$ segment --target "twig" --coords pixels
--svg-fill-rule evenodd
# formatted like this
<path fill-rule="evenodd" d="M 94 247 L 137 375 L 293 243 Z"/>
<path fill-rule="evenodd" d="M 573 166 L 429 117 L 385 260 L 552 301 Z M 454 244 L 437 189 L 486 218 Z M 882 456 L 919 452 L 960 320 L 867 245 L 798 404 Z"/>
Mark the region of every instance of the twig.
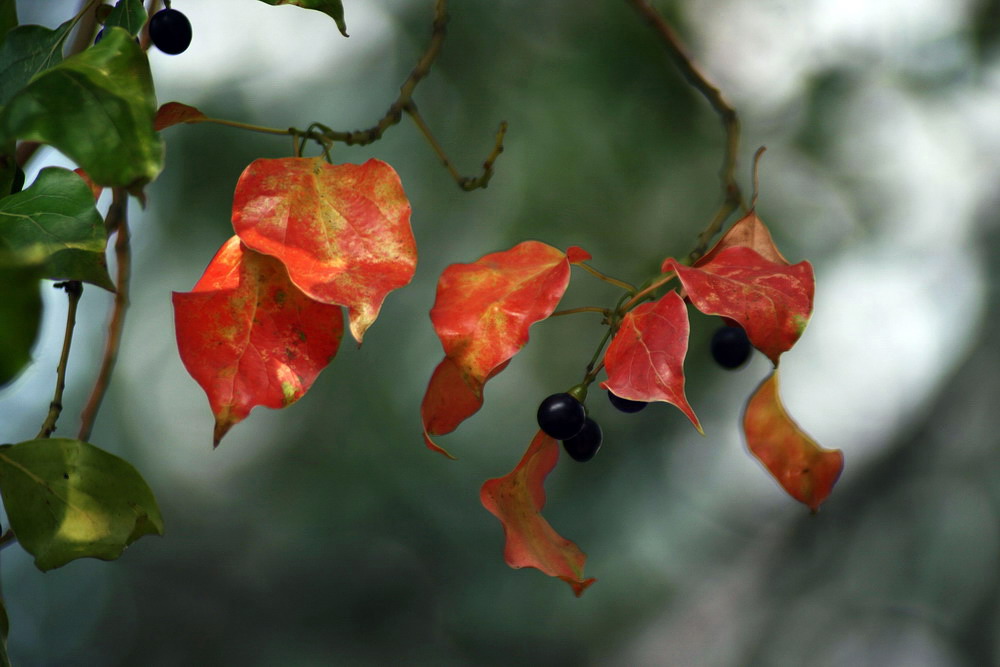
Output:
<path fill-rule="evenodd" d="M 692 262 L 705 253 L 712 238 L 718 233 L 728 216 L 737 208 L 746 208 L 743 197 L 735 177 L 735 172 L 740 140 L 740 127 L 737 113 L 720 92 L 699 70 L 676 34 L 660 13 L 645 0 L 628 0 L 638 13 L 658 32 L 667 48 L 669 54 L 686 80 L 704 96 L 719 117 L 725 133 L 725 147 L 722 164 L 719 173 L 723 198 L 719 210 L 704 231 L 698 236 L 697 243 L 689 258 Z"/>
<path fill-rule="evenodd" d="M 636 294 L 637 288 L 631 284 L 606 275 L 589 265 L 583 262 L 579 262 L 575 264 L 597 278 L 603 281 L 618 287 L 632 294 Z"/>
<path fill-rule="evenodd" d="M 99 372 L 90 396 L 81 416 L 81 423 L 78 439 L 85 441 L 89 438 L 102 401 L 107 391 L 120 348 L 125 315 L 129 304 L 129 284 L 131 268 L 130 238 L 127 215 L 128 194 L 124 188 L 113 188 L 113 199 L 105 220 L 108 236 L 115 233 L 115 253 L 117 264 L 116 289 L 112 314 L 109 324 L 105 347 Z"/>
<path fill-rule="evenodd" d="M 83 291 L 83 284 L 78 281 L 65 281 L 67 282 L 55 283 L 54 287 L 64 289 L 68 297 L 67 317 L 62 350 L 57 369 L 57 379 L 54 393 L 47 416 L 42 425 L 36 439 L 48 438 L 56 429 L 56 424 L 63 408 L 62 398 L 65 387 L 65 380 L 72 339 L 75 326 L 77 307 Z"/>
<path fill-rule="evenodd" d="M 503 140 L 508 126 L 506 121 L 501 122 L 496 135 L 494 148 L 482 165 L 484 171 L 477 177 L 469 177 L 463 176 L 458 172 L 418 111 L 412 99 L 403 109 L 413 120 L 457 184 L 465 191 L 470 191 L 480 188 L 486 188 L 493 174 L 493 164 L 503 150 Z"/>
<path fill-rule="evenodd" d="M 585 306 L 566 309 L 556 311 L 550 314 L 549 317 L 556 317 L 574 314 L 591 312 L 601 314 L 606 318 L 610 318 L 612 311 L 607 309 L 593 306 Z"/>

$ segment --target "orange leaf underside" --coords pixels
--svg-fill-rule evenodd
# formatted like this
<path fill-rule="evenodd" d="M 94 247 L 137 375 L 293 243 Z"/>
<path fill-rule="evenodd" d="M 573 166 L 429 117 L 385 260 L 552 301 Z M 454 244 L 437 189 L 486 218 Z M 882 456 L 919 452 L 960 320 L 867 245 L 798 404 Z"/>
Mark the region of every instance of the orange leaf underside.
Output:
<path fill-rule="evenodd" d="M 503 526 L 506 540 L 504 555 L 506 563 L 513 568 L 532 567 L 567 582 L 578 597 L 596 580 L 584 577 L 585 554 L 572 542 L 561 537 L 540 514 L 545 503 L 544 480 L 556 465 L 559 455 L 559 443 L 539 430 L 518 465 L 506 476 L 489 480 L 482 485 L 480 496 L 483 506 L 500 520 Z"/>
<path fill-rule="evenodd" d="M 776 368 L 750 398 L 744 414 L 743 425 L 748 447 L 751 452 L 791 496 L 816 511 L 829 495 L 842 472 L 844 461 L 841 450 L 828 450 L 821 447 L 798 427 L 787 414 L 779 397 L 778 372 Z"/>
<path fill-rule="evenodd" d="M 702 428 L 685 395 L 683 365 L 687 350 L 689 334 L 689 323 L 683 299 L 673 290 L 657 301 L 642 304 L 626 314 L 617 333 L 609 346 L 604 359 L 608 380 L 600 385 L 622 398 L 643 402 L 664 401 L 676 406 L 683 412 L 701 433 Z"/>
<path fill-rule="evenodd" d="M 284 407 L 298 400 L 309 388 L 319 373 L 336 354 L 343 333 L 343 317 L 340 307 L 316 302 L 304 295 L 291 283 L 283 266 L 276 259 L 246 249 L 235 235 L 221 248 L 191 292 L 174 294 L 175 325 L 180 356 L 187 370 L 205 391 L 216 420 L 214 439 L 216 445 L 232 426 L 245 418 L 253 407 L 260 405 L 272 408 Z"/>
<path fill-rule="evenodd" d="M 697 268 L 684 266 L 672 258 L 667 259 L 663 267 L 676 272 L 691 303 L 702 312 L 728 318 L 740 324 L 745 330 L 752 344 L 776 364 L 781 354 L 791 348 L 803 332 L 812 312 L 815 286 L 812 267 L 807 261 L 788 266 L 768 261 L 753 249 L 739 246 L 723 249 L 710 260 Z"/>
<path fill-rule="evenodd" d="M 207 116 L 198 109 L 194 107 L 177 102 L 168 102 L 160 106 L 156 113 L 154 120 L 154 130 L 160 131 L 174 125 L 182 123 L 197 123 L 206 120 Z"/>
<path fill-rule="evenodd" d="M 234 195 L 232 223 L 237 234 L 252 250 L 278 258 L 287 268 L 291 281 L 315 301 L 347 307 L 352 335 L 360 343 L 367 328 L 374 322 L 388 293 L 411 282 L 418 254 L 410 225 L 410 206 L 396 172 L 389 165 L 374 158 L 361 165 L 329 165 L 320 158 L 257 159 L 242 173 Z"/>
<path fill-rule="evenodd" d="M 566 254 L 551 246 L 535 241 L 526 241 L 506 251 L 490 254 L 473 263 L 451 265 L 442 273 L 430 317 L 445 353 L 445 360 L 438 365 L 429 383 L 421 408 L 426 443 L 430 448 L 444 452 L 429 437 L 451 432 L 463 421 L 480 409 L 483 403 L 483 389 L 486 382 L 504 369 L 514 355 L 528 342 L 528 327 L 552 314 L 568 285 L 570 270 Z"/>
<path fill-rule="evenodd" d="M 719 252 L 730 247 L 747 247 L 755 251 L 768 261 L 786 266 L 790 263 L 783 257 L 773 242 L 770 232 L 753 210 L 743 218 L 737 221 L 719 240 L 707 253 L 696 261 L 693 266 L 698 267 L 711 262 Z"/>

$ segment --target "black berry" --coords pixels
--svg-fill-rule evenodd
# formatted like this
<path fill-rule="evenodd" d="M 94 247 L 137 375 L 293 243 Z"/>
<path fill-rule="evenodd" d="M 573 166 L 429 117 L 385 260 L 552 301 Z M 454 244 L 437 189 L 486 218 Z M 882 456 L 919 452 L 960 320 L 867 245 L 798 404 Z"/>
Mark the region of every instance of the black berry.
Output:
<path fill-rule="evenodd" d="M 149 35 L 154 45 L 162 52 L 173 55 L 179 54 L 185 51 L 191 43 L 192 37 L 192 29 L 190 23 L 185 15 L 175 9 L 164 9 L 154 14 L 149 22 Z"/>
<path fill-rule="evenodd" d="M 752 349 L 750 342 L 743 328 L 739 326 L 723 326 L 714 333 L 711 342 L 711 353 L 716 362 L 721 366 L 727 369 L 736 369 L 746 363 L 750 356 Z"/>
<path fill-rule="evenodd" d="M 10 191 L 10 194 L 16 194 L 22 191 L 25 181 L 25 173 L 21 167 L 17 165 L 13 178 Z"/>
<path fill-rule="evenodd" d="M 586 462 L 593 458 L 601 447 L 603 436 L 600 426 L 591 418 L 587 417 L 581 430 L 578 434 L 563 441 L 564 448 L 571 458 L 579 462 Z"/>
<path fill-rule="evenodd" d="M 537 420 L 540 428 L 549 436 L 558 440 L 564 440 L 576 435 L 583 428 L 586 417 L 586 412 L 582 403 L 568 393 L 560 393 L 551 395 L 542 401 L 537 411 Z"/>
<path fill-rule="evenodd" d="M 622 412 L 627 413 L 635 413 L 645 408 L 648 404 L 647 402 L 631 400 L 620 397 L 608 390 L 608 397 L 613 406 Z"/>

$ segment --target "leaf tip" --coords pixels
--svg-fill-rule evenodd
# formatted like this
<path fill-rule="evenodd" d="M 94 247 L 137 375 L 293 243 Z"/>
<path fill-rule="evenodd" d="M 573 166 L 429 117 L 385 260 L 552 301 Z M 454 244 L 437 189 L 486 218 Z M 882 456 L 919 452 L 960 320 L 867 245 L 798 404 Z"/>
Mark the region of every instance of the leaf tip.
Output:
<path fill-rule="evenodd" d="M 424 442 L 427 448 L 443 455 L 449 459 L 453 460 L 457 460 L 457 458 L 449 452 L 435 443 L 425 429 L 423 435 Z"/>

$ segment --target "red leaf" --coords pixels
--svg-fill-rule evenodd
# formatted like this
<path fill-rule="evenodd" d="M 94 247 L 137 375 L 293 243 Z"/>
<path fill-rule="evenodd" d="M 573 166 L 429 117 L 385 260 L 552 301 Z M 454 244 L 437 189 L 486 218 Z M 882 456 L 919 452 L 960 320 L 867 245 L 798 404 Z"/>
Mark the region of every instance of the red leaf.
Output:
<path fill-rule="evenodd" d="M 804 262 L 790 266 L 768 261 L 750 247 L 734 246 L 722 250 L 709 261 L 697 268 L 686 267 L 670 257 L 664 264 L 664 269 L 676 271 L 688 297 L 696 308 L 707 314 L 726 317 L 740 324 L 745 330 L 751 342 L 777 365 L 779 356 L 793 346 L 804 330 L 812 311 L 815 282 L 811 264 Z"/>
<path fill-rule="evenodd" d="M 545 503 L 544 480 L 557 463 L 559 455 L 559 443 L 539 430 L 519 464 L 506 476 L 485 481 L 481 489 L 480 496 L 483 506 L 502 522 L 506 539 L 504 555 L 506 563 L 512 568 L 533 567 L 567 582 L 578 597 L 597 579 L 592 578 L 584 579 L 583 574 L 586 555 L 572 542 L 558 535 L 540 513 Z"/>
<path fill-rule="evenodd" d="M 768 261 L 787 266 L 789 262 L 782 256 L 773 242 L 771 235 L 766 226 L 753 210 L 743 218 L 737 221 L 709 251 L 694 263 L 695 268 L 701 266 L 713 260 L 715 256 L 723 250 L 730 247 L 747 247 L 754 250 Z"/>
<path fill-rule="evenodd" d="M 749 400 L 744 414 L 743 425 L 748 447 L 753 454 L 792 497 L 808 506 L 815 512 L 827 498 L 842 472 L 844 462 L 842 451 L 823 449 L 797 426 L 787 414 L 781 402 L 778 391 L 778 372 L 776 368 L 771 376 L 762 383 Z"/>
<path fill-rule="evenodd" d="M 410 225 L 410 206 L 396 172 L 386 163 L 372 159 L 363 164 L 329 165 L 319 158 L 256 159 L 241 175 L 234 196 L 232 225 L 244 243 L 255 251 L 276 257 L 287 267 L 291 281 L 316 302 L 347 306 L 352 335 L 358 342 L 377 317 L 387 293 L 411 282 L 416 266 L 416 247 Z"/>
<path fill-rule="evenodd" d="M 304 395 L 319 373 L 335 357 L 343 331 L 343 317 L 340 307 L 316 302 L 304 295 L 291 283 L 283 266 L 276 259 L 248 250 L 235 235 L 223 245 L 191 292 L 173 294 L 176 332 L 180 356 L 187 370 L 205 391 L 216 420 L 213 442 L 216 446 L 229 429 L 247 416 L 252 408 L 258 405 L 274 408 L 286 407 Z"/>
<path fill-rule="evenodd" d="M 657 301 L 642 304 L 626 314 L 605 355 L 604 363 L 609 379 L 600 385 L 621 398 L 643 402 L 664 401 L 677 406 L 701 433 L 702 428 L 685 395 L 684 386 L 683 363 L 688 348 L 689 326 L 686 308 L 682 298 L 673 290 Z"/>
<path fill-rule="evenodd" d="M 207 120 L 207 116 L 198 109 L 194 107 L 177 102 L 169 102 L 160 106 L 156 113 L 154 120 L 154 131 L 160 131 L 175 124 L 186 123 L 198 123 Z"/>
<path fill-rule="evenodd" d="M 578 246 L 570 246 L 566 252 L 567 257 L 570 264 L 577 264 L 588 261 L 593 258 L 591 254 Z"/>
<path fill-rule="evenodd" d="M 527 342 L 529 325 L 550 316 L 568 286 L 570 271 L 567 256 L 557 248 L 535 241 L 526 241 L 509 250 L 487 255 L 473 263 L 451 265 L 443 273 L 438 283 L 436 299 L 430 315 L 445 352 L 445 359 L 434 372 L 421 407 L 426 445 L 437 451 L 444 452 L 429 437 L 450 432 L 482 406 L 484 383 L 504 368 L 509 361 Z"/>

